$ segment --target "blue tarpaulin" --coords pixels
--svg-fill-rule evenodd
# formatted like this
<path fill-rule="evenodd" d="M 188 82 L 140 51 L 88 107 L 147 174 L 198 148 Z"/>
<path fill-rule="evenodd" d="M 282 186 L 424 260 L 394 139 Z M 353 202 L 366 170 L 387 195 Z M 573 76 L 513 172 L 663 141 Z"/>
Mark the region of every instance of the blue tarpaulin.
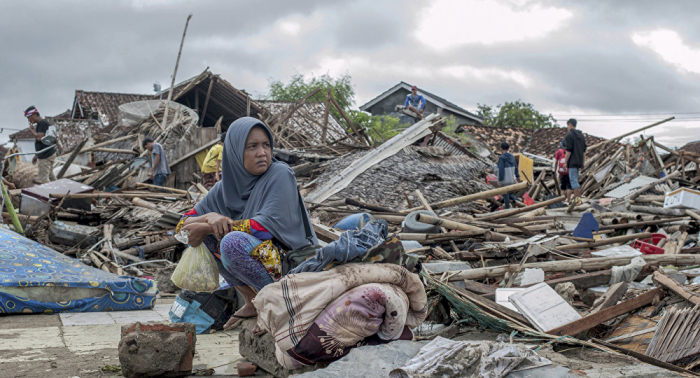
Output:
<path fill-rule="evenodd" d="M 120 276 L 85 265 L 78 260 L 64 255 L 34 241 L 28 239 L 0 226 L 0 313 L 45 313 L 136 310 L 152 308 L 155 304 L 157 291 L 153 281 L 127 276 Z"/>

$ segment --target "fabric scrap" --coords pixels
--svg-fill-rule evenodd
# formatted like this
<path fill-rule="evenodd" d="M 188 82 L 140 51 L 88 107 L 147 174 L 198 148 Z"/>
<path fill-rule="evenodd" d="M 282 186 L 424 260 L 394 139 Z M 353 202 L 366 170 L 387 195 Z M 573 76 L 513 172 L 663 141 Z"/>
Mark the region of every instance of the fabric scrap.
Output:
<path fill-rule="evenodd" d="M 395 369 L 390 372 L 390 378 L 442 377 L 444 378 L 471 377 L 499 378 L 504 377 L 516 368 L 525 369 L 549 365 L 551 361 L 538 355 L 534 352 L 521 345 L 492 342 L 485 341 L 480 343 L 474 343 L 466 341 L 455 341 L 438 336 L 423 348 L 401 368 Z"/>

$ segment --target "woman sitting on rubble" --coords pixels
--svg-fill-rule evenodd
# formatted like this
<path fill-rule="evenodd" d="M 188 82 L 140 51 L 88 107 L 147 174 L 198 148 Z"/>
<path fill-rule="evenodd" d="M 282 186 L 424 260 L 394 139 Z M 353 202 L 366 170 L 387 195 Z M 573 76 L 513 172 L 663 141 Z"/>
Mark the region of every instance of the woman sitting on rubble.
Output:
<path fill-rule="evenodd" d="M 188 231 L 189 244 L 194 247 L 204 243 L 216 258 L 221 274 L 228 283 L 236 288 L 245 299 L 245 305 L 232 316 L 224 328 L 232 328 L 248 318 L 256 318 L 257 312 L 252 302 L 259 290 L 281 277 L 281 255 L 286 251 L 318 243 L 298 190 L 294 173 L 287 165 L 272 158 L 273 136 L 265 124 L 255 118 L 245 117 L 235 121 L 230 127 L 225 140 L 222 163 L 223 177 L 195 207 L 182 218 L 175 232 Z"/>

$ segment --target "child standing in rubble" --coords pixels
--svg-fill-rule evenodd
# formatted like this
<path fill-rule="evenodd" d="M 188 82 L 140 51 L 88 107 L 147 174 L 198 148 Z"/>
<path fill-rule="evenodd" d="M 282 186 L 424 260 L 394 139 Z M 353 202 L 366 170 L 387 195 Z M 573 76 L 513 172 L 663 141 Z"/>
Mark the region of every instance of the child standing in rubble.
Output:
<path fill-rule="evenodd" d="M 263 122 L 251 117 L 244 117 L 235 121 L 228 130 L 224 143 L 221 181 L 189 212 L 185 214 L 175 231 L 187 231 L 189 243 L 193 248 L 203 243 L 216 258 L 221 276 L 245 298 L 245 305 L 233 315 L 224 328 L 229 329 L 235 327 L 245 319 L 257 317 L 257 311 L 252 302 L 259 290 L 281 277 L 281 259 L 286 251 L 318 244 L 307 212 L 297 188 L 297 184 L 293 171 L 287 165 L 272 158 L 273 146 L 273 135 Z"/>
<path fill-rule="evenodd" d="M 566 165 L 566 150 L 564 147 L 563 140 L 559 144 L 559 149 L 556 151 L 555 156 L 556 171 L 558 172 L 560 184 L 560 188 L 562 192 L 565 192 L 566 198 L 566 203 L 568 204 L 570 200 L 572 191 L 571 183 L 569 177 L 569 171 Z"/>
<path fill-rule="evenodd" d="M 509 144 L 506 142 L 502 142 L 501 145 L 502 154 L 499 158 L 498 163 L 498 186 L 500 187 L 514 184 L 520 180 L 520 176 L 518 171 L 516 162 L 514 156 L 509 151 Z M 503 194 L 504 206 L 505 209 L 509 209 L 511 200 L 515 200 L 515 197 L 509 193 Z"/>

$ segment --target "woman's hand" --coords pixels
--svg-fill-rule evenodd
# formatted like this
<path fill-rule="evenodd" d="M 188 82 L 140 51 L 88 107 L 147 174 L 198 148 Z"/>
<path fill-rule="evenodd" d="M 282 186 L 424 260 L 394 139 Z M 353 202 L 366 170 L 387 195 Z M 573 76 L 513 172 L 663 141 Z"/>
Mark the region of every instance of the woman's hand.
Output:
<path fill-rule="evenodd" d="M 207 223 L 211 228 L 212 233 L 216 235 L 217 239 L 221 240 L 225 235 L 232 231 L 232 225 L 234 221 L 228 217 L 215 213 L 207 214 Z"/>
<path fill-rule="evenodd" d="M 208 235 L 212 233 L 212 229 L 208 223 L 191 223 L 182 227 L 181 231 L 188 231 L 188 241 L 191 247 L 195 247 L 199 246 L 204 240 Z"/>

